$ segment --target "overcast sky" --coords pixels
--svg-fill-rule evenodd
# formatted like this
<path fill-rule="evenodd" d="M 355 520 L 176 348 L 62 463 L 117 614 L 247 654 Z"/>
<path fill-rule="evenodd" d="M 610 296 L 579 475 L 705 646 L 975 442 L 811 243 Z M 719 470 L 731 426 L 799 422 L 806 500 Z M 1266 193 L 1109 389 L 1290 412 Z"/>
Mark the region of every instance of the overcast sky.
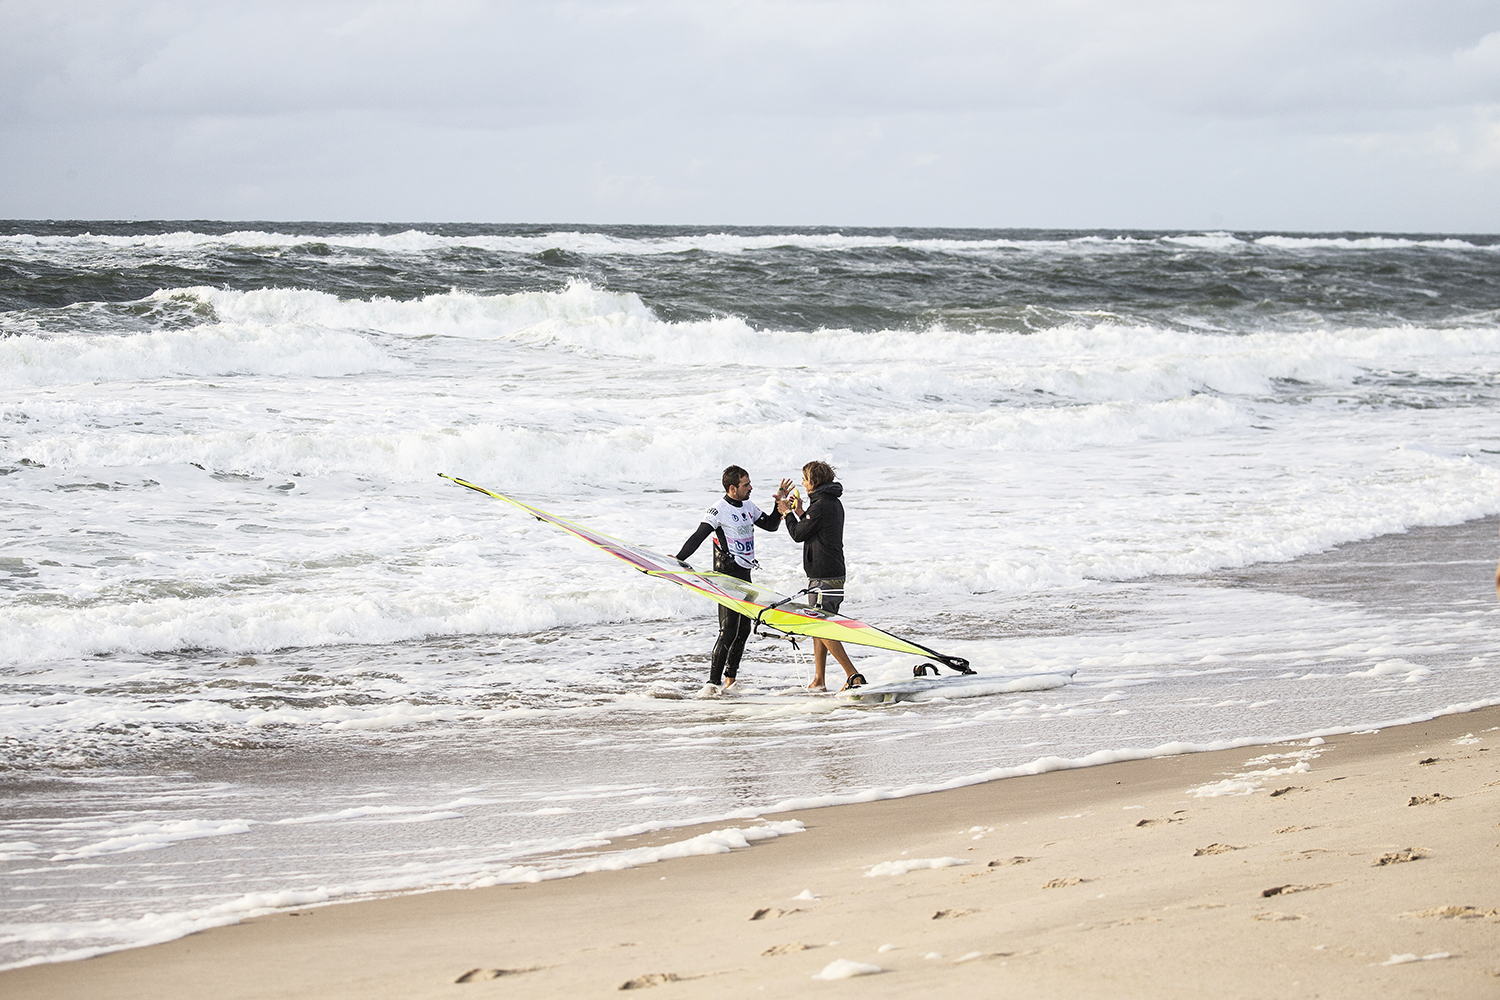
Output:
<path fill-rule="evenodd" d="M 1500 1 L 1276 0 L 945 2 L 464 2 L 73 2 L 0 1 L 0 217 L 973 226 L 1500 232 Z"/>

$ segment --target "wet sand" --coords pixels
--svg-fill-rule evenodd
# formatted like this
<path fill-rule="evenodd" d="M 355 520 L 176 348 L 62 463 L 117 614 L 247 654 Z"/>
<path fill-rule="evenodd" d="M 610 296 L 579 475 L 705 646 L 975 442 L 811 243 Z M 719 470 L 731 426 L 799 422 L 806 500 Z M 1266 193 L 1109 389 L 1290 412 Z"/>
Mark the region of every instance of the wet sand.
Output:
<path fill-rule="evenodd" d="M 607 996 L 630 987 L 664 998 L 769 995 L 1097 997 L 1497 997 L 1500 983 L 1500 706 L 1376 732 L 1047 773 L 904 799 L 778 814 L 772 820 L 800 819 L 806 830 L 734 851 L 552 882 L 422 894 L 280 913 L 146 948 L 0 973 L 0 994 L 10 997 L 441 998 Z M 707 826 L 617 843 L 622 848 L 687 839 Z M 813 978 L 861 971 L 846 982 Z"/>

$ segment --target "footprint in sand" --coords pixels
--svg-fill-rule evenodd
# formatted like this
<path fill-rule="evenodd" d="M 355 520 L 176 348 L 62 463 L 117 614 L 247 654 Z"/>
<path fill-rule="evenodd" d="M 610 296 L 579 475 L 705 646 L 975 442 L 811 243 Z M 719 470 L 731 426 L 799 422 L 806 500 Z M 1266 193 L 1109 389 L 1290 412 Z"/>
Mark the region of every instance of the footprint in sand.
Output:
<path fill-rule="evenodd" d="M 1244 849 L 1238 846 L 1223 844 L 1218 842 L 1196 849 L 1193 856 L 1196 857 L 1221 854 L 1242 849 Z"/>
<path fill-rule="evenodd" d="M 1378 857 L 1372 864 L 1377 867 L 1420 860 L 1428 856 L 1428 852 L 1423 848 L 1406 848 L 1393 852 L 1389 852 Z"/>
<path fill-rule="evenodd" d="M 1077 877 L 1065 877 L 1063 878 L 1054 878 L 1043 885 L 1042 888 L 1047 889 L 1066 887 L 1085 883 L 1089 880 Z"/>
<path fill-rule="evenodd" d="M 1296 921 L 1305 919 L 1304 915 L 1296 914 L 1288 914 L 1275 911 L 1266 911 L 1254 915 L 1254 919 L 1258 921 L 1269 922 L 1273 922 Z"/>
<path fill-rule="evenodd" d="M 772 946 L 761 953 L 762 957 L 771 957 L 795 953 L 815 948 L 820 946 L 806 944 L 799 942 L 793 942 Z"/>
<path fill-rule="evenodd" d="M 978 911 L 971 909 L 959 908 L 937 910 L 931 918 L 935 920 L 940 919 L 956 918 L 970 915 Z"/>
<path fill-rule="evenodd" d="M 755 921 L 778 918 L 803 911 L 802 909 L 798 908 L 787 910 L 771 907 L 761 908 L 756 910 L 749 919 Z"/>
<path fill-rule="evenodd" d="M 1451 797 L 1436 792 L 1427 796 L 1414 796 L 1409 799 L 1408 806 L 1413 806 L 1433 804 L 1443 801 L 1450 801 Z"/>
<path fill-rule="evenodd" d="M 1287 884 L 1270 888 L 1263 890 L 1261 896 L 1265 898 L 1299 892 L 1331 887 L 1335 883 L 1322 883 L 1320 884 Z"/>
<path fill-rule="evenodd" d="M 1398 914 L 1402 917 L 1442 918 L 1463 920 L 1482 919 L 1491 922 L 1500 922 L 1500 909 L 1490 908 L 1481 908 L 1470 906 L 1443 906 L 1420 911 L 1414 911 Z"/>
<path fill-rule="evenodd" d="M 505 976 L 515 975 L 537 971 L 545 967 L 534 967 L 511 969 L 487 969 L 477 968 L 469 970 L 457 977 L 454 982 L 459 984 L 496 979 Z"/>
<path fill-rule="evenodd" d="M 1273 790 L 1269 793 L 1270 797 L 1279 797 L 1294 792 L 1307 790 L 1301 786 L 1286 786 L 1281 788 Z"/>
<path fill-rule="evenodd" d="M 1183 822 L 1185 819 L 1174 817 L 1169 817 L 1165 818 L 1147 818 L 1139 820 L 1135 825 L 1137 827 L 1147 827 L 1156 825 Z"/>
<path fill-rule="evenodd" d="M 991 868 L 998 867 L 1013 866 L 1028 863 L 1035 858 L 1020 856 L 1015 856 L 1008 859 L 1000 859 L 989 861 L 987 867 Z"/>
<path fill-rule="evenodd" d="M 672 973 L 650 973 L 627 981 L 619 986 L 618 990 L 629 990 L 653 987 L 672 982 L 680 981 L 684 978 Z"/>

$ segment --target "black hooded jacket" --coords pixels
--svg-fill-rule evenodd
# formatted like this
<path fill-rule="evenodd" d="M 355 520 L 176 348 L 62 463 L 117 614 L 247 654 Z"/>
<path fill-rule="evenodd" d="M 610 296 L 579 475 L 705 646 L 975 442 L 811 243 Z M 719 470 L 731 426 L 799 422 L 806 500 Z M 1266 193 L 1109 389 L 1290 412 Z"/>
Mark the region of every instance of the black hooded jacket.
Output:
<path fill-rule="evenodd" d="M 784 519 L 792 539 L 804 545 L 803 562 L 805 574 L 812 579 L 838 579 L 846 576 L 843 546 L 844 512 L 840 498 L 843 491 L 842 485 L 835 481 L 821 485 L 810 492 L 808 504 L 801 519 L 790 513 Z"/>

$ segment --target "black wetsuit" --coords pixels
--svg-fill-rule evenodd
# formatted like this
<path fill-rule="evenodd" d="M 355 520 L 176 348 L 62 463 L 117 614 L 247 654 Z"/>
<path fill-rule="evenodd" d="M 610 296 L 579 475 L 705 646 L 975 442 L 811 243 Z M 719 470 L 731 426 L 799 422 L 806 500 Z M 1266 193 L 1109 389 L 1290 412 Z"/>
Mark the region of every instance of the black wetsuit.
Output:
<path fill-rule="evenodd" d="M 753 526 L 774 532 L 781 526 L 781 514 L 761 512 L 752 503 L 749 510 L 744 510 L 748 501 L 737 501 L 725 496 L 709 509 L 709 520 L 703 521 L 677 554 L 677 560 L 686 561 L 710 534 L 714 534 L 714 570 L 749 582 L 755 562 L 753 552 Z M 752 629 L 752 620 L 721 605 L 719 609 L 719 632 L 712 654 L 709 683 L 719 686 L 725 678 L 735 679 L 745 645 Z M 749 534 L 732 541 L 726 536 L 722 522 L 727 519 L 739 520 L 747 527 L 751 526 Z"/>

